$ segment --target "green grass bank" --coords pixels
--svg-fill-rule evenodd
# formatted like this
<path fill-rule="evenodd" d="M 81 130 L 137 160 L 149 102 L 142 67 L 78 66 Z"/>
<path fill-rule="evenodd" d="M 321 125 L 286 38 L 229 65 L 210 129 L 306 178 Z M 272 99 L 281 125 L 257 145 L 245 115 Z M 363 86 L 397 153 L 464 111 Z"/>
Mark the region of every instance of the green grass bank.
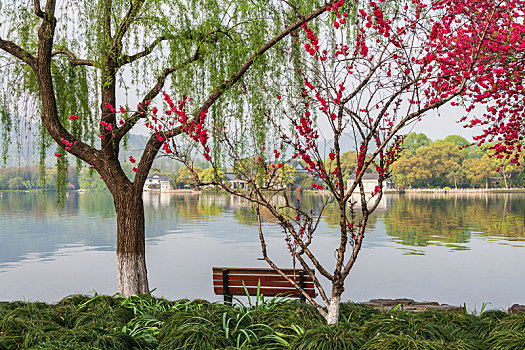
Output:
<path fill-rule="evenodd" d="M 463 314 L 441 311 L 428 311 L 421 313 L 408 312 L 398 308 L 388 311 L 381 311 L 352 303 L 342 303 L 340 324 L 328 326 L 309 304 L 289 299 L 251 300 L 245 304 L 226 305 L 199 300 L 190 301 L 186 300 L 169 301 L 148 296 L 124 298 L 94 295 L 94 297 L 75 295 L 54 304 L 31 302 L 16 302 L 0 303 L 0 350 L 23 349 L 157 349 L 161 350 L 176 349 L 347 349 L 525 349 L 525 314 L 510 315 L 502 311 L 486 311 L 479 315 Z"/>

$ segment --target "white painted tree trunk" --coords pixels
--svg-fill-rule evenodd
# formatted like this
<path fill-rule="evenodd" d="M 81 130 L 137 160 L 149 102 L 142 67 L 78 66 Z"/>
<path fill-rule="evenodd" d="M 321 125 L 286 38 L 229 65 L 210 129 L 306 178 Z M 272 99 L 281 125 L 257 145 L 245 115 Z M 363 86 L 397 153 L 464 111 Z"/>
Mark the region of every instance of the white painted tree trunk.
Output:
<path fill-rule="evenodd" d="M 144 210 L 142 198 L 142 192 L 136 193 L 129 191 L 116 191 L 116 195 L 114 195 L 114 200 L 117 218 L 117 274 L 118 288 L 120 293 L 127 297 L 131 295 L 141 295 L 149 292 L 145 254 L 145 229 Z"/>
<path fill-rule="evenodd" d="M 118 289 L 120 293 L 127 297 L 134 295 L 141 295 L 149 292 L 147 277 L 147 272 L 145 262 L 145 255 L 123 254 L 117 252 L 117 273 Z"/>
<path fill-rule="evenodd" d="M 328 307 L 328 311 L 326 319 L 328 324 L 335 324 L 337 323 L 339 319 L 340 303 L 340 295 L 336 295 L 338 296 L 333 296 Z"/>

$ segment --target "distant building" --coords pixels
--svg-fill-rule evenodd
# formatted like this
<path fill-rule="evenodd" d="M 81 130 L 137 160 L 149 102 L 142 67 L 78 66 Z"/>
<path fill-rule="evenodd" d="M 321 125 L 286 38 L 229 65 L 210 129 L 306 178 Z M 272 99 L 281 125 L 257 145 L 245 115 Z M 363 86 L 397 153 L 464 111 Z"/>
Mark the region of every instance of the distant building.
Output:
<path fill-rule="evenodd" d="M 368 194 L 374 191 L 376 186 L 378 185 L 379 175 L 378 173 L 364 173 L 362 179 L 362 181 L 365 193 Z M 389 179 L 385 179 L 382 184 L 382 191 L 394 189 L 394 182 Z M 349 187 L 353 185 L 353 183 L 356 179 L 356 175 L 354 173 L 347 181 L 347 186 Z M 356 189 L 357 193 L 360 189 Z"/>
<path fill-rule="evenodd" d="M 311 181 L 318 183 L 322 181 L 322 180 L 319 176 L 311 174 L 307 169 L 304 162 L 297 160 L 295 160 L 290 163 L 291 167 L 292 165 L 296 171 L 294 178 L 293 188 L 297 188 L 301 189 L 304 185 L 304 181 L 307 181 L 307 179 L 311 179 Z"/>
<path fill-rule="evenodd" d="M 171 190 L 171 179 L 169 175 L 167 175 L 154 174 L 148 176 L 145 182 L 144 189 L 146 191 L 150 190 L 167 191 Z"/>
<path fill-rule="evenodd" d="M 302 162 L 297 160 L 291 162 L 291 166 L 293 166 L 297 173 L 298 174 L 309 174 L 306 168 Z"/>
<path fill-rule="evenodd" d="M 228 183 L 230 183 L 231 188 L 234 189 L 246 190 L 250 187 L 248 187 L 248 183 L 246 180 L 238 179 L 235 173 L 231 171 L 227 171 L 225 174 L 225 178 Z"/>

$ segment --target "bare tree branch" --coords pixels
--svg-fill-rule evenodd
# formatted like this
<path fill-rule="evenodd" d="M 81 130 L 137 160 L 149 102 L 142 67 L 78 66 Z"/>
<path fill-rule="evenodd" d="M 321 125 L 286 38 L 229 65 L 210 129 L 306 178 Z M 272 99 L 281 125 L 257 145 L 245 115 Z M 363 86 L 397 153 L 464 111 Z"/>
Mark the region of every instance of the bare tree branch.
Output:
<path fill-rule="evenodd" d="M 135 177 L 133 185 L 136 190 L 141 190 L 143 187 L 154 160 L 162 144 L 154 134 L 149 140 L 141 157 Z"/>
<path fill-rule="evenodd" d="M 263 259 L 278 273 L 298 290 L 299 290 L 304 297 L 324 316 L 326 316 L 326 313 L 322 307 L 307 293 L 297 284 L 297 282 L 284 273 L 268 256 L 267 253 L 266 244 L 262 228 L 261 221 L 260 205 L 257 203 L 256 209 L 256 213 L 258 221 L 258 225 L 259 237 L 261 245 L 261 251 L 263 255 Z M 306 270 L 310 276 L 322 290 L 318 280 L 313 273 L 313 272 L 306 264 Z M 325 294 L 323 289 L 322 295 L 325 302 L 328 301 Z"/>
<path fill-rule="evenodd" d="M 65 146 L 69 144 L 70 149 L 68 151 L 89 164 L 94 164 L 100 153 L 96 149 L 81 141 L 76 139 L 64 126 L 58 117 L 56 98 L 53 85 L 53 79 L 51 71 L 51 62 L 54 32 L 56 21 L 54 17 L 56 0 L 49 0 L 46 2 L 45 13 L 38 34 L 38 55 L 34 57 L 13 44 L 7 48 L 11 51 L 6 51 L 21 59 L 30 65 L 33 69 L 37 77 L 42 104 L 41 120 L 50 136 L 60 145 Z M 7 42 L 0 39 L 0 47 Z"/>
<path fill-rule="evenodd" d="M 1 49 L 29 65 L 33 70 L 37 70 L 37 60 L 35 57 L 13 42 L 12 41 L 4 40 L 0 36 L 0 49 Z"/>
<path fill-rule="evenodd" d="M 56 4 L 56 0 L 47 0 L 45 8 L 45 13 L 50 17 L 44 19 L 48 20 L 51 18 L 53 18 L 55 10 Z"/>
<path fill-rule="evenodd" d="M 110 40 L 111 38 L 111 28 L 112 4 L 112 0 L 104 0 L 104 5 L 103 3 L 104 11 L 104 25 L 103 30 L 106 40 Z M 105 42 L 105 47 L 107 47 L 109 43 Z"/>
<path fill-rule="evenodd" d="M 78 59 L 73 53 L 66 49 L 59 49 L 50 54 L 53 56 L 61 54 L 68 56 L 70 60 L 70 65 L 73 66 L 83 65 L 87 66 L 98 67 L 98 65 L 95 61 L 91 60 L 83 59 Z"/>
<path fill-rule="evenodd" d="M 133 55 L 122 55 L 118 62 L 118 66 L 120 67 L 126 64 L 128 64 L 148 55 L 163 41 L 169 40 L 180 39 L 182 38 L 191 40 L 195 39 L 195 41 L 200 40 L 199 48 L 207 38 L 214 34 L 221 33 L 227 36 L 229 36 L 228 30 L 216 29 L 218 30 L 213 30 L 203 36 L 199 38 L 194 38 L 193 34 L 179 36 L 167 35 L 160 36 L 156 39 L 147 47 L 144 50 Z"/>
<path fill-rule="evenodd" d="M 122 66 L 133 62 L 137 60 L 150 54 L 155 48 L 155 47 L 163 41 L 168 40 L 168 37 L 164 36 L 161 36 L 155 40 L 146 48 L 142 51 L 132 55 L 122 55 L 118 63 L 118 66 Z"/>
<path fill-rule="evenodd" d="M 114 53 L 120 53 L 121 46 L 122 44 L 122 40 L 130 25 L 132 23 L 143 4 L 145 0 L 136 0 L 132 1 L 130 0 L 130 6 L 115 35 L 111 46 L 110 51 Z"/>
<path fill-rule="evenodd" d="M 40 0 L 34 0 L 34 11 L 35 15 L 43 19 L 45 18 L 45 14 L 41 11 L 40 4 Z"/>

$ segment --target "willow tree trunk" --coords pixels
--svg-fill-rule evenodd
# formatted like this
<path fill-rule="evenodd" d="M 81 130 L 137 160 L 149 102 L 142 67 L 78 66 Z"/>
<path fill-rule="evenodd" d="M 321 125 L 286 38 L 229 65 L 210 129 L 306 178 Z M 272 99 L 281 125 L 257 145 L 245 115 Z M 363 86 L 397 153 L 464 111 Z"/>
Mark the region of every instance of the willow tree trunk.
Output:
<path fill-rule="evenodd" d="M 60 123 L 51 71 L 51 62 L 53 43 L 53 37 L 56 20 L 53 15 L 55 1 L 49 1 L 46 10 L 50 20 L 44 19 L 38 33 L 38 54 L 37 59 L 27 54 L 22 58 L 35 70 L 38 83 L 42 105 L 41 119 L 43 124 L 50 135 L 59 145 L 63 146 L 65 140 L 73 145 L 70 152 L 94 167 L 103 177 L 113 196 L 117 219 L 117 264 L 118 286 L 120 292 L 127 296 L 134 294 L 143 294 L 149 292 L 145 256 L 145 229 L 144 210 L 142 196 L 142 186 L 132 184 L 122 170 L 118 161 L 118 143 L 114 143 L 111 131 L 101 127 L 101 134 L 105 134 L 106 138 L 101 141 L 104 152 L 96 150 L 75 137 Z M 115 105 L 115 76 L 113 65 L 110 65 L 104 81 L 105 85 L 102 95 L 104 101 Z M 102 109 L 104 118 L 110 125 L 115 125 L 115 114 L 107 112 L 107 108 Z M 152 159 L 145 167 L 145 175 L 151 167 Z M 153 160 L 156 153 L 149 151 Z M 17 48 L 16 52 L 23 51 Z M 104 153 L 110 156 L 105 158 Z"/>
<path fill-rule="evenodd" d="M 142 191 L 129 190 L 113 193 L 114 203 L 117 220 L 117 270 L 118 290 L 125 296 L 145 294 L 149 292 L 145 255 L 145 227 L 144 208 L 142 196 Z"/>

